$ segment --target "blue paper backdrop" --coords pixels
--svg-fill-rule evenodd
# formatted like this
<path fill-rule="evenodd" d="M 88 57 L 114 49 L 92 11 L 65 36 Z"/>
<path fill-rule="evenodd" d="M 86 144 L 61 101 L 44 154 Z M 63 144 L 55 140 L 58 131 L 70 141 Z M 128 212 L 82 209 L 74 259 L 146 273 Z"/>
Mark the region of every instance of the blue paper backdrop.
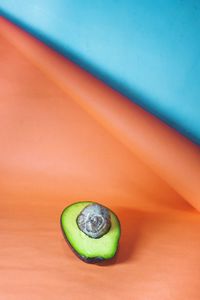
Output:
<path fill-rule="evenodd" d="M 200 145 L 200 0 L 157 0 L 151 1 L 145 0 L 43 0 L 27 1 L 23 0 L 0 0 L 1 13 L 36 36 L 91 72 L 128 97 L 175 128 Z"/>

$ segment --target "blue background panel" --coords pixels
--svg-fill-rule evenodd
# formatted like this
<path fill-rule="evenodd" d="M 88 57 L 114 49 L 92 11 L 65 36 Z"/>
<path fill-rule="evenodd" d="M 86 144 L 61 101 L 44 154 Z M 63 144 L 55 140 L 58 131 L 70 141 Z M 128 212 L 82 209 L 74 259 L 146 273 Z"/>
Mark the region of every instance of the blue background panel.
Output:
<path fill-rule="evenodd" d="M 156 0 L 152 1 L 146 0 L 83 0 L 37 0 L 33 1 L 17 0 L 0 0 L 0 7 L 2 14 L 24 28 L 110 85 L 181 132 L 195 142 L 200 144 L 200 0 Z"/>

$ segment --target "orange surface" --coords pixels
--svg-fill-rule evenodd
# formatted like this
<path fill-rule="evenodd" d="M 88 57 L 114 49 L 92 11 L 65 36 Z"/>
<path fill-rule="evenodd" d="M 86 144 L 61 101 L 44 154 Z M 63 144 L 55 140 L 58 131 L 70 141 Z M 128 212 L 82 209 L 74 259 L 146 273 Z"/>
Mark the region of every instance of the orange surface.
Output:
<path fill-rule="evenodd" d="M 199 282 L 200 274 L 200 217 L 191 205 L 200 209 L 199 166 L 199 149 L 180 135 L 74 65 L 1 18 L 0 25 L 0 138 L 1 142 L 0 155 L 0 242 L 0 300 L 13 299 L 95 299 L 114 299 L 155 300 L 160 299 L 200 300 Z M 99 201 L 108 206 L 118 214 L 122 224 L 122 235 L 118 257 L 112 264 L 105 266 L 87 265 L 77 259 L 66 244 L 62 236 L 59 223 L 60 213 L 66 205 L 79 200 Z"/>

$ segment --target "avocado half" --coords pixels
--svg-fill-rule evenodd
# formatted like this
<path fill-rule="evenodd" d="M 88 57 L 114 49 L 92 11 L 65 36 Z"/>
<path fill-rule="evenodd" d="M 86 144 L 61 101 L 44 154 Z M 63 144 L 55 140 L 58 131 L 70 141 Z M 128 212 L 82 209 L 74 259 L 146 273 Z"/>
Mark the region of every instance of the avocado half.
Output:
<path fill-rule="evenodd" d="M 85 208 L 92 204 L 100 205 L 100 204 L 93 202 L 86 201 L 88 202 L 78 202 L 73 204 L 69 206 L 64 209 L 61 215 L 61 225 L 62 231 L 66 240 L 73 251 L 80 259 L 87 263 L 98 263 L 107 260 L 112 259 L 115 255 L 117 251 L 120 237 L 120 223 L 117 217 L 112 211 L 107 208 L 105 208 L 109 210 L 110 218 L 110 227 L 107 233 L 99 238 L 92 238 L 90 237 L 82 231 L 80 229 L 77 223 L 77 218 Z"/>

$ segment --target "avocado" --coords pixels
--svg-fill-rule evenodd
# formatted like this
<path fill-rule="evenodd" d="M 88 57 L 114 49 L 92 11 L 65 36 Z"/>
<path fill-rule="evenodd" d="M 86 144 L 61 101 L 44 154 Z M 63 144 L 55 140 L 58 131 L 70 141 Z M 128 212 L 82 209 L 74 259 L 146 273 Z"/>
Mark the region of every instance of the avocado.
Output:
<path fill-rule="evenodd" d="M 102 261 L 108 260 L 114 257 L 117 251 L 120 237 L 120 224 L 119 220 L 115 214 L 110 210 L 104 206 L 100 204 L 93 202 L 85 201 L 83 202 L 77 202 L 73 204 L 66 207 L 63 211 L 61 215 L 61 228 L 65 238 L 68 243 L 75 254 L 82 260 L 87 263 L 98 263 Z"/>

